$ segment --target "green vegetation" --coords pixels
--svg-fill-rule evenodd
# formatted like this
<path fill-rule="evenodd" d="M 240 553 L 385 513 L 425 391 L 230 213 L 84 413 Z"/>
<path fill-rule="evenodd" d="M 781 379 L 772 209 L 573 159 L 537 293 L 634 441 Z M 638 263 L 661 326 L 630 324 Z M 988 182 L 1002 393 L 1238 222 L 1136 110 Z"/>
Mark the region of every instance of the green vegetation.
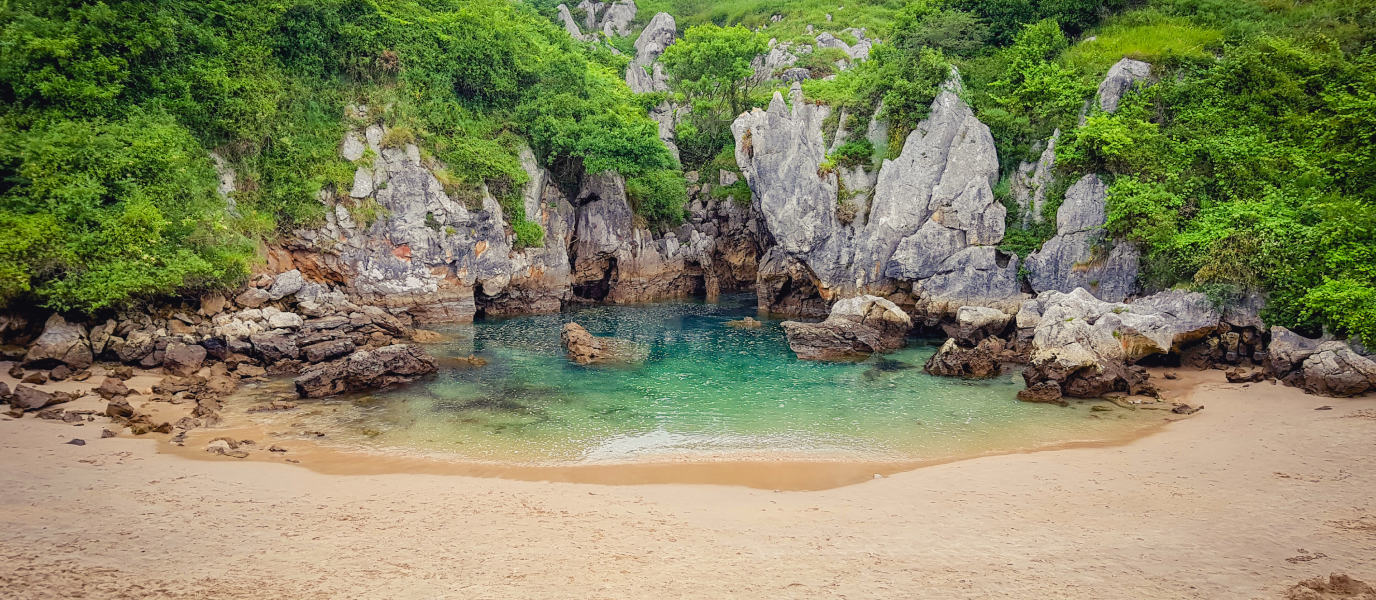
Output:
<path fill-rule="evenodd" d="M 723 28 L 709 24 L 689 28 L 682 39 L 666 49 L 661 59 L 671 79 L 670 85 L 683 103 L 692 107 L 690 117 L 677 128 L 676 136 L 681 158 L 685 164 L 696 165 L 715 157 L 726 144 L 732 143 L 730 125 L 737 115 L 749 108 L 751 95 L 757 84 L 751 62 L 756 56 L 767 50 L 766 41 L 756 34 L 741 26 Z"/>
<path fill-rule="evenodd" d="M 1091 41 L 1061 41 L 1047 20 L 1025 25 L 1010 46 L 960 61 L 976 110 L 994 131 L 1007 173 L 1015 161 L 1031 159 L 1030 145 L 1058 126 L 1063 132 L 1058 151 L 1058 180 L 1048 192 L 1048 219 L 1068 183 L 1094 172 L 1110 183 L 1107 231 L 1138 245 L 1143 251 L 1143 282 L 1151 289 L 1181 286 L 1201 291 L 1225 305 L 1254 290 L 1268 294 L 1267 321 L 1315 334 L 1323 327 L 1376 344 L 1376 159 L 1376 80 L 1370 30 L 1373 3 L 1316 2 L 1303 4 L 1156 1 L 1110 19 Z M 1083 125 L 1077 125 L 1079 108 L 1108 67 L 1124 56 L 1152 62 L 1154 84 L 1126 97 L 1114 115 L 1091 109 Z M 1046 223 L 1023 229 L 1011 213 L 1004 247 L 1024 255 L 1053 233 Z"/>
<path fill-rule="evenodd" d="M 613 169 L 634 178 L 672 179 L 676 167 L 640 103 L 620 80 L 627 59 L 576 43 L 529 5 L 498 0 L 340 0 L 215 3 L 141 0 L 92 3 L 58 0 L 14 0 L 0 5 L 0 221 L 9 235 L 0 244 L 0 304 L 31 300 L 48 307 L 89 312 L 134 303 L 154 296 L 233 286 L 247 275 L 258 241 L 272 241 L 278 232 L 318 224 L 324 213 L 319 197 L 342 197 L 355 169 L 338 155 L 345 130 L 381 120 L 389 129 L 384 145 L 418 144 L 428 166 L 442 170 L 446 190 L 472 206 L 485 186 L 506 208 L 520 245 L 539 245 L 543 235 L 512 200 L 526 179 L 515 149 L 526 141 L 560 178 Z M 218 194 L 209 150 L 223 156 L 238 174 L 233 212 Z M 357 206 L 356 211 L 375 220 L 379 207 Z"/>

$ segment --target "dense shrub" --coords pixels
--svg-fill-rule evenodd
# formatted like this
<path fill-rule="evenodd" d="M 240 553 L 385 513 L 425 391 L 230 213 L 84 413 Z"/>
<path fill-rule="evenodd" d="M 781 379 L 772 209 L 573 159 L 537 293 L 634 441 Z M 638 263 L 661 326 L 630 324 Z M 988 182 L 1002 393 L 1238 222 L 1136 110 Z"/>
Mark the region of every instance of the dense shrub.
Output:
<path fill-rule="evenodd" d="M 640 103 L 620 80 L 626 58 L 576 45 L 562 29 L 527 4 L 496 0 L 342 0 L 212 3 L 178 0 L 114 0 L 93 4 L 71 0 L 16 0 L 0 5 L 0 222 L 16 233 L 0 244 L 0 304 L 29 296 L 50 307 L 93 311 L 182 290 L 235 284 L 248 270 L 254 239 L 272 239 L 278 232 L 318 223 L 323 214 L 319 194 L 337 194 L 350 184 L 354 167 L 339 157 L 338 146 L 346 129 L 381 118 L 390 128 L 387 144 L 415 143 L 443 169 L 446 191 L 479 199 L 484 186 L 500 199 L 516 231 L 518 245 L 538 245 L 543 234 L 510 202 L 526 179 L 515 149 L 527 141 L 548 164 L 566 166 L 570 175 L 612 169 L 635 177 L 676 167 Z M 219 195 L 207 150 L 214 149 L 239 173 L 233 214 Z M 369 107 L 352 121 L 344 115 L 347 104 Z"/>

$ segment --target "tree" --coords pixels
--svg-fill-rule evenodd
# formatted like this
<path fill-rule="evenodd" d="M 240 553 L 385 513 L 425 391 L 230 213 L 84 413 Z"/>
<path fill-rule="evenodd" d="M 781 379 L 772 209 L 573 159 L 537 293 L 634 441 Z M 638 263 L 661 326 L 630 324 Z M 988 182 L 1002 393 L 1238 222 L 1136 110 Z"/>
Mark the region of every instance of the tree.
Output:
<path fill-rule="evenodd" d="M 730 137 L 729 124 L 747 107 L 750 94 L 756 84 L 752 60 L 768 48 L 763 38 L 740 25 L 724 28 L 709 24 L 689 28 L 682 40 L 666 49 L 661 59 L 670 75 L 670 87 L 692 106 L 691 118 L 679 147 L 686 155 L 685 162 L 691 164 L 712 158 Z"/>

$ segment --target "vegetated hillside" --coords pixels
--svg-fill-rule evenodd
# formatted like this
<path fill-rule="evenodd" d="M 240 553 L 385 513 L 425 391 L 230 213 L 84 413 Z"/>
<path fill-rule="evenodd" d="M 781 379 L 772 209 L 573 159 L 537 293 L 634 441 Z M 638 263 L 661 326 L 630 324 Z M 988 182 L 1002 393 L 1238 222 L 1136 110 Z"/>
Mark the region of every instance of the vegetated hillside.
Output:
<path fill-rule="evenodd" d="M 946 3 L 913 1 L 897 14 L 872 60 L 829 81 L 805 81 L 808 97 L 850 106 L 861 115 L 884 99 L 883 112 L 894 124 L 886 156 L 895 156 L 908 132 L 921 119 L 950 63 L 960 68 L 967 98 L 995 135 L 1006 180 L 998 187 L 1010 209 L 1005 248 L 1024 257 L 1054 233 L 1055 212 L 1067 186 L 1085 173 L 1097 173 L 1110 184 L 1108 231 L 1138 244 L 1143 251 L 1143 284 L 1148 290 L 1182 286 L 1204 291 L 1223 305 L 1257 290 L 1269 295 L 1266 320 L 1316 333 L 1323 327 L 1360 336 L 1368 345 L 1376 344 L 1376 69 L 1376 3 L 1339 1 L 1293 3 L 1156 0 L 1134 5 L 1093 27 L 1087 18 L 1068 26 L 1044 9 L 1065 5 L 1045 1 L 1016 28 L 1000 20 L 1016 2 L 962 0 Z M 1021 160 L 1033 161 L 1055 129 L 1061 129 L 1056 171 L 1041 223 L 1025 220 L 1008 197 L 1008 178 Z M 1155 84 L 1132 95 L 1114 115 L 1086 109 L 1107 68 L 1125 56 L 1150 62 Z M 1003 30 L 1015 31 L 1003 46 Z"/>
<path fill-rule="evenodd" d="M 1269 296 L 1266 319 L 1313 333 L 1325 326 L 1376 343 L 1376 14 L 1374 0 L 1108 0 L 795 0 L 644 0 L 629 36 L 577 44 L 554 22 L 557 0 L 246 2 L 43 2 L 26 0 L 0 8 L 0 222 L 9 234 L 0 239 L 0 299 L 89 311 L 202 287 L 233 285 L 247 272 L 255 242 L 318 219 L 317 193 L 338 194 L 353 172 L 336 153 L 348 105 L 367 106 L 366 118 L 385 118 L 394 144 L 417 141 L 454 196 L 474 199 L 485 187 L 502 200 L 522 244 L 541 243 L 514 194 L 526 177 L 515 157 L 518 145 L 528 142 L 560 178 L 613 168 L 627 175 L 636 211 L 652 225 L 672 225 L 683 217 L 684 179 L 645 116 L 666 94 L 633 95 L 621 80 L 637 34 L 659 10 L 674 15 L 683 47 L 666 55 L 671 77 L 670 100 L 695 102 L 694 114 L 677 125 L 684 169 L 734 168 L 725 112 L 765 105 L 782 83 L 741 78 L 743 53 L 775 43 L 811 44 L 823 30 L 853 44 L 852 26 L 879 40 L 868 60 L 839 69 L 835 48 L 798 56 L 815 78 L 803 83 L 807 98 L 847 108 L 849 130 L 862 130 L 874 112 L 892 123 L 887 144 L 857 141 L 837 147 L 830 161 L 850 166 L 895 157 L 955 65 L 965 82 L 963 94 L 994 133 L 1005 178 L 998 190 L 1011 208 L 1004 248 L 1024 257 L 1050 237 L 1063 190 L 1083 174 L 1096 172 L 1110 185 L 1108 230 L 1141 246 L 1146 290 L 1183 286 L 1205 291 L 1222 304 L 1259 290 Z M 1009 197 L 1009 177 L 1021 161 L 1033 159 L 1059 128 L 1057 170 L 1041 220 L 1023 218 Z M 1151 62 L 1153 84 L 1130 97 L 1110 115 L 1088 105 L 1109 66 L 1125 56 Z M 241 184 L 227 212 L 206 150 L 213 150 L 239 170 Z"/>
<path fill-rule="evenodd" d="M 237 284 L 248 272 L 257 240 L 272 239 L 277 232 L 318 223 L 323 210 L 317 194 L 344 195 L 355 168 L 339 157 L 340 136 L 350 127 L 345 106 L 366 107 L 349 118 L 384 119 L 391 130 L 385 146 L 416 142 L 428 163 L 448 165 L 443 182 L 456 197 L 480 200 L 482 185 L 498 197 L 526 243 L 539 243 L 539 226 L 525 222 L 518 189 L 527 177 L 517 158 L 517 145 L 526 142 L 560 175 L 615 170 L 629 176 L 682 181 L 645 110 L 621 80 L 626 58 L 574 45 L 567 34 L 526 5 L 503 0 L 246 2 L 17 0 L 0 5 L 0 230 L 0 303 L 33 301 L 55 309 L 93 311 L 166 294 Z M 240 177 L 230 211 L 219 194 L 209 149 L 233 165 Z M 660 197 L 639 198 L 641 211 L 656 219 Z"/>

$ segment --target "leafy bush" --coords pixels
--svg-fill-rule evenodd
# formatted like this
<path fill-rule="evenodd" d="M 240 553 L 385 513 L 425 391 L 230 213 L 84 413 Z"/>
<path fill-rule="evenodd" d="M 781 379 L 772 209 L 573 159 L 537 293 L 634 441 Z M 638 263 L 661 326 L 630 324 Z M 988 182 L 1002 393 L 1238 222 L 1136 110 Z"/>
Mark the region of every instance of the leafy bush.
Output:
<path fill-rule="evenodd" d="M 867 139 L 859 139 L 846 142 L 833 151 L 829 158 L 842 167 L 851 168 L 870 165 L 875 149 L 872 143 Z"/>
<path fill-rule="evenodd" d="M 229 285 L 247 274 L 255 246 L 231 230 L 233 224 L 216 192 L 214 172 L 209 159 L 188 132 L 166 115 L 137 113 L 119 121 L 61 120 L 40 122 L 23 134 L 6 130 L 10 142 L 0 147 L 0 164 L 16 165 L 12 176 L 19 181 L 0 198 L 0 220 L 13 235 L 1 245 L 0 299 L 13 300 L 31 290 L 47 306 L 61 310 L 93 311 L 187 287 L 195 289 Z"/>
<path fill-rule="evenodd" d="M 652 228 L 658 231 L 663 231 L 678 226 L 683 222 L 685 209 L 687 203 L 686 184 L 680 171 L 660 170 L 627 179 L 627 194 L 635 213 L 645 218 Z"/>
<path fill-rule="evenodd" d="M 530 221 L 521 221 L 517 222 L 513 222 L 512 226 L 516 237 L 514 249 L 518 250 L 530 247 L 543 247 L 545 233 L 542 227 L 537 223 Z"/>

